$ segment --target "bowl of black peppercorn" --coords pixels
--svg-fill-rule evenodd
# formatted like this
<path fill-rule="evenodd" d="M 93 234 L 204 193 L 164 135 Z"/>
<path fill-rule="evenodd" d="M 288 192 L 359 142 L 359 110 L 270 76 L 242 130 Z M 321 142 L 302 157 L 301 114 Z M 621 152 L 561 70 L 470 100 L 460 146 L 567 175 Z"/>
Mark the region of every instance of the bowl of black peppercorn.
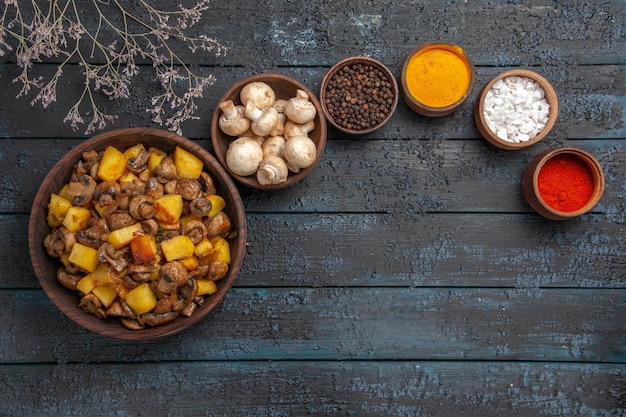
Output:
<path fill-rule="evenodd" d="M 343 59 L 330 68 L 324 77 L 320 89 L 320 100 L 323 113 L 330 124 L 342 132 L 354 135 L 360 135 L 372 132 L 383 126 L 392 116 L 397 106 L 398 98 L 398 87 L 397 82 L 391 71 L 382 63 L 372 58 L 360 56 Z"/>

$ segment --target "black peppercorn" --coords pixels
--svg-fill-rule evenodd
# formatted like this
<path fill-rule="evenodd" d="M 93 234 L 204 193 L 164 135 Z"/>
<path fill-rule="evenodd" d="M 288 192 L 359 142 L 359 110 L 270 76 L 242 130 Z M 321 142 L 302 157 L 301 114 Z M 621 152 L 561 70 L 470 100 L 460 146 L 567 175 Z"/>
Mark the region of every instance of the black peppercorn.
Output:
<path fill-rule="evenodd" d="M 338 126 L 348 129 L 359 131 L 371 129 L 383 123 L 390 115 L 394 99 L 394 89 L 393 85 L 384 72 L 375 66 L 364 63 L 356 63 L 354 64 L 346 65 L 334 72 L 329 78 L 325 91 L 324 104 L 329 115 Z"/>

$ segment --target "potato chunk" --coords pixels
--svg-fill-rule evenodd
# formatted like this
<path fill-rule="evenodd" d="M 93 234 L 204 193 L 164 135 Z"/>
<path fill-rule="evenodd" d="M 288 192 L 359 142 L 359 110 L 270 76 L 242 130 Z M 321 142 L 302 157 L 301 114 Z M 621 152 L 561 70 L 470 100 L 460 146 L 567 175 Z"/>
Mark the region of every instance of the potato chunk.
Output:
<path fill-rule="evenodd" d="M 51 193 L 50 200 L 48 206 L 48 214 L 47 221 L 49 226 L 53 228 L 62 225 L 65 217 L 68 211 L 72 206 L 72 202 L 69 200 L 57 194 Z"/>
<path fill-rule="evenodd" d="M 157 249 L 155 237 L 152 235 L 141 235 L 138 236 L 130 242 L 131 254 L 132 252 L 133 262 L 136 264 L 141 264 L 150 263 L 156 260 L 157 256 Z"/>
<path fill-rule="evenodd" d="M 161 241 L 161 249 L 168 263 L 169 262 L 182 259 L 187 258 L 192 256 L 194 252 L 195 246 L 192 241 L 188 236 L 184 235 L 180 235 L 167 240 Z"/>
<path fill-rule="evenodd" d="M 94 272 L 99 264 L 100 262 L 98 256 L 97 250 L 79 243 L 74 243 L 74 244 L 70 253 L 69 260 L 72 264 L 88 272 Z"/>
<path fill-rule="evenodd" d="M 101 301 L 105 308 L 110 306 L 117 297 L 117 291 L 114 287 L 104 286 L 97 286 L 92 289 L 92 293 Z"/>
<path fill-rule="evenodd" d="M 218 288 L 215 282 L 211 280 L 205 279 L 198 279 L 196 280 L 198 287 L 198 295 L 211 295 L 217 292 Z"/>
<path fill-rule="evenodd" d="M 91 216 L 91 214 L 89 210 L 83 207 L 77 206 L 71 206 L 68 210 L 65 216 L 62 224 L 71 232 L 73 233 L 86 228 L 88 221 Z"/>
<path fill-rule="evenodd" d="M 179 146 L 176 146 L 173 156 L 175 165 L 177 170 L 178 177 L 184 179 L 196 179 L 200 177 L 203 169 L 203 162 L 197 157 Z"/>
<path fill-rule="evenodd" d="M 166 224 L 173 224 L 178 222 L 183 210 L 183 200 L 181 195 L 177 194 L 166 194 L 154 202 L 155 210 L 154 218 L 159 221 Z"/>
<path fill-rule="evenodd" d="M 167 155 L 165 152 L 158 148 L 154 147 L 149 147 L 149 153 L 150 151 L 148 162 L 148 169 L 151 171 L 161 163 L 161 162 Z"/>
<path fill-rule="evenodd" d="M 135 224 L 118 229 L 111 232 L 108 236 L 107 240 L 116 250 L 128 244 L 139 235 L 143 234 L 143 228 L 140 222 Z"/>
<path fill-rule="evenodd" d="M 209 239 L 213 245 L 214 253 L 210 255 L 210 259 L 213 261 L 226 262 L 224 263 L 230 264 L 231 261 L 230 248 L 229 242 L 225 239 L 219 236 Z"/>
<path fill-rule="evenodd" d="M 216 194 L 214 194 L 206 197 L 211 203 L 212 204 L 212 208 L 211 209 L 207 215 L 207 217 L 211 218 L 217 215 L 217 214 L 223 210 L 226 205 L 226 203 L 224 199 L 220 196 Z"/>
<path fill-rule="evenodd" d="M 105 181 L 116 181 L 123 175 L 126 170 L 127 164 L 127 160 L 126 156 L 116 148 L 112 146 L 108 146 L 105 150 L 101 160 L 98 166 L 97 175 L 99 178 Z"/>
<path fill-rule="evenodd" d="M 129 307 L 138 315 L 148 312 L 154 308 L 157 302 L 156 296 L 150 288 L 149 283 L 144 283 L 127 292 L 125 299 Z"/>

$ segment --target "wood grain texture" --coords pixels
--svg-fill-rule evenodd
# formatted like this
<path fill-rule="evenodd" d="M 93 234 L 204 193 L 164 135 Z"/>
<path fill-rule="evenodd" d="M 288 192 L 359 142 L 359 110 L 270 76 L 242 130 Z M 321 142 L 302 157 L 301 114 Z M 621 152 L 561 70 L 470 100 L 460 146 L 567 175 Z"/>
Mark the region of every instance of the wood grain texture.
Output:
<path fill-rule="evenodd" d="M 626 297 L 623 290 L 557 289 L 439 288 L 235 288 L 228 293 L 222 304 L 200 323 L 184 332 L 158 341 L 123 342 L 89 333 L 63 316 L 41 291 L 0 291 L 0 312 L 6 323 L 0 346 L 0 363 L 10 364 L 59 362 L 64 363 L 235 360 L 282 360 L 305 361 L 330 360 L 448 360 L 452 361 L 503 360 L 564 362 L 623 363 L 626 359 L 623 347 L 626 340 L 626 326 L 623 319 Z M 30 341 L 28 350 L 22 344 L 24 340 Z"/>
<path fill-rule="evenodd" d="M 626 90 L 624 64 L 612 65 L 576 66 L 545 66 L 531 68 L 550 81 L 557 93 L 560 105 L 559 115 L 555 127 L 542 143 L 551 146 L 561 146 L 567 139 L 622 138 L 626 136 L 623 107 Z M 0 65 L 0 81 L 7 87 L 0 90 L 0 138 L 52 138 L 83 137 L 83 130 L 73 132 L 69 125 L 60 122 L 81 94 L 84 80 L 79 66 L 69 66 L 65 71 L 67 85 L 63 87 L 63 94 L 43 112 L 38 104 L 30 106 L 33 97 L 15 100 L 20 85 L 10 82 L 20 73 L 17 65 Z M 472 110 L 480 89 L 492 78 L 510 67 L 477 67 L 474 89 L 465 103 L 454 114 L 441 118 L 429 118 L 416 114 L 400 99 L 396 111 L 387 124 L 373 133 L 362 136 L 361 140 L 374 138 L 391 139 L 427 139 L 434 140 L 457 139 L 482 139 L 474 123 Z M 159 91 L 149 67 L 145 67 L 133 80 L 131 101 L 122 99 L 111 101 L 103 95 L 97 94 L 96 98 L 104 112 L 120 116 L 109 128 L 132 127 L 160 127 L 153 123 L 146 109 L 150 104 L 151 97 Z M 185 137 L 204 140 L 210 138 L 211 119 L 219 100 L 232 84 L 252 74 L 248 67 L 225 68 L 221 67 L 200 67 L 201 73 L 213 74 L 218 80 L 198 102 L 199 109 L 197 115 L 200 119 L 187 122 L 183 125 L 183 133 Z M 256 70 L 260 72 L 277 72 L 291 77 L 301 82 L 317 94 L 323 77 L 329 67 L 273 67 Z M 396 76 L 400 76 L 402 61 L 395 66 L 384 59 L 380 59 Z M 329 126 L 328 139 L 345 139 L 346 135 Z M 56 69 L 51 65 L 43 65 L 37 69 L 44 74 L 53 74 Z M 38 123 L 30 123 L 35 117 Z"/>
<path fill-rule="evenodd" d="M 144 364 L 85 364 L 13 366 L 1 368 L 0 374 L 6 383 L 0 386 L 0 415 L 62 415 L 66 416 L 105 415 L 113 409 L 118 415 L 149 416 L 156 414 L 218 417 L 233 415 L 254 417 L 311 415 L 318 416 L 424 416 L 457 415 L 483 417 L 510 415 L 540 415 L 551 409 L 558 415 L 577 416 L 621 416 L 626 406 L 624 393 L 626 377 L 623 366 L 610 364 L 604 365 L 502 362 L 469 362 L 464 364 L 434 361 L 378 361 L 323 361 L 311 363 L 260 361 L 242 362 L 160 363 L 151 365 L 151 372 L 147 373 Z M 37 392 L 37 401 L 23 401 Z"/>
<path fill-rule="evenodd" d="M 442 118 L 427 118 L 412 112 L 401 99 L 389 123 L 373 133 L 354 138 L 329 127 L 326 148 L 318 165 L 304 181 L 284 190 L 266 192 L 240 187 L 248 226 L 246 254 L 240 275 L 222 304 L 203 321 L 182 333 L 157 341 L 126 342 L 99 336 L 80 328 L 60 312 L 41 289 L 28 259 L 27 219 L 37 187 L 56 161 L 86 138 L 81 130 L 75 132 L 61 121 L 82 90 L 83 73 L 75 60 L 65 67 L 58 101 L 44 109 L 30 104 L 32 96 L 16 99 L 20 86 L 12 80 L 21 72 L 11 53 L 0 57 L 0 315 L 0 416 L 93 415 L 252 417 L 303 416 L 626 416 L 626 180 L 626 71 L 625 2 L 531 0 L 522 2 L 407 0 L 308 2 L 273 0 L 261 2 L 215 0 L 193 31 L 215 37 L 230 49 L 222 57 L 176 49 L 201 75 L 215 74 L 217 81 L 198 102 L 200 119 L 183 124 L 183 134 L 211 152 L 210 122 L 222 94 L 243 77 L 272 71 L 295 78 L 316 93 L 330 66 L 353 54 L 370 56 L 384 63 L 398 77 L 407 54 L 423 41 L 442 40 L 461 45 L 476 66 L 476 81 L 470 97 L 457 112 Z M 560 112 L 554 128 L 543 141 L 524 151 L 503 151 L 484 141 L 475 125 L 472 110 L 480 88 L 495 76 L 510 68 L 528 68 L 544 76 L 556 89 Z M 573 146 L 589 151 L 601 162 L 606 178 L 606 192 L 592 213 L 566 223 L 542 219 L 523 201 L 521 175 L 532 158 L 546 148 Z M 104 111 L 120 115 L 110 129 L 125 127 L 156 127 L 145 110 L 160 91 L 149 63 L 143 62 L 131 88 L 132 99 L 111 101 L 100 93 L 95 96 Z M 35 66 L 33 76 L 54 74 L 59 57 Z M 167 0 L 149 1 L 157 7 L 174 8 Z M 98 24 L 91 14 L 84 22 Z M 134 11 L 138 3 L 124 2 Z"/>
<path fill-rule="evenodd" d="M 525 169 L 536 154 L 547 148 L 547 144 L 538 144 L 527 150 L 511 152 L 496 149 L 483 140 L 421 140 L 415 138 L 408 140 L 337 140 L 327 143 L 324 154 L 315 169 L 301 182 L 284 190 L 264 192 L 239 186 L 247 212 L 338 212 L 388 213 L 396 215 L 416 215 L 428 212 L 532 213 L 522 194 L 521 179 Z M 38 185 L 64 152 L 79 144 L 82 140 L 30 140 L 9 139 L 0 141 L 0 180 L 7 186 L 0 191 L 0 211 L 24 213 L 29 211 Z M 606 192 L 593 212 L 602 214 L 611 222 L 623 223 L 626 192 L 622 187 L 626 169 L 626 142 L 598 140 L 570 141 L 566 144 L 591 152 L 599 161 L 606 176 Z M 197 140 L 198 145 L 211 149 L 210 140 Z"/>

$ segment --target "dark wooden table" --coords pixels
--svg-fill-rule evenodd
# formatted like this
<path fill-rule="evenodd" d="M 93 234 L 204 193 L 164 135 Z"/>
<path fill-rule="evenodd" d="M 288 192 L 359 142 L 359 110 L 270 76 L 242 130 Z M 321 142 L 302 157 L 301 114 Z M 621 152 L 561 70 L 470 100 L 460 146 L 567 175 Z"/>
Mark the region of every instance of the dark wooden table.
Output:
<path fill-rule="evenodd" d="M 593 416 L 626 415 L 626 127 L 624 1 L 383 1 L 247 1 L 213 1 L 197 27 L 229 47 L 226 56 L 189 55 L 189 59 L 218 79 L 200 102 L 199 120 L 183 124 L 183 134 L 210 149 L 210 119 L 222 92 L 242 77 L 263 72 L 277 72 L 292 76 L 316 91 L 329 66 L 350 55 L 369 55 L 383 62 L 398 76 L 405 56 L 421 42 L 440 39 L 463 46 L 476 65 L 476 84 L 470 99 L 453 115 L 435 119 L 416 115 L 401 100 L 392 120 L 376 133 L 351 138 L 331 128 L 323 159 L 306 180 L 287 190 L 264 192 L 241 188 L 248 219 L 248 250 L 239 280 L 216 312 L 194 328 L 161 341 L 130 343 L 98 336 L 81 329 L 58 311 L 41 289 L 30 265 L 26 235 L 29 210 L 38 185 L 59 157 L 86 138 L 62 122 L 71 98 L 61 97 L 46 110 L 16 97 L 20 87 L 12 81 L 20 71 L 10 53 L 0 58 L 0 253 L 0 416 L 300 416 L 507 416 L 516 415 Z M 545 140 L 524 151 L 500 151 L 479 137 L 471 112 L 479 88 L 497 73 L 515 67 L 532 68 L 552 82 L 561 103 L 557 125 Z M 520 178 L 530 159 L 544 148 L 575 146 L 591 152 L 601 163 L 607 179 L 605 194 L 592 212 L 568 222 L 547 221 L 530 210 L 521 193 Z M 144 110 L 158 88 L 148 65 L 133 81 L 133 99 L 102 103 L 121 117 L 106 129 L 134 126 L 156 126 Z M 81 67 L 69 65 L 61 88 L 70 95 L 81 81 Z"/>

